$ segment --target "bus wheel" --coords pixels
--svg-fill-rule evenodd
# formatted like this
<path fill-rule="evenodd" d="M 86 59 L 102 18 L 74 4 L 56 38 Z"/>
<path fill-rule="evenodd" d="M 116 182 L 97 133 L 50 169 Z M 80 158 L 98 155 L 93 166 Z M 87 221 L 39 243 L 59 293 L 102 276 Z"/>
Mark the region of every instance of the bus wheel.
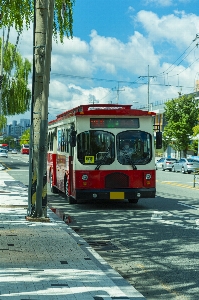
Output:
<path fill-rule="evenodd" d="M 51 172 L 50 175 L 50 189 L 52 193 L 57 193 L 57 188 L 52 185 L 53 180 L 53 176 Z"/>
<path fill-rule="evenodd" d="M 131 203 L 135 203 L 135 205 L 138 201 L 138 199 L 128 199 L 128 202 Z"/>
<path fill-rule="evenodd" d="M 70 196 L 69 195 L 69 200 L 68 198 L 69 204 L 77 204 L 77 200 Z"/>

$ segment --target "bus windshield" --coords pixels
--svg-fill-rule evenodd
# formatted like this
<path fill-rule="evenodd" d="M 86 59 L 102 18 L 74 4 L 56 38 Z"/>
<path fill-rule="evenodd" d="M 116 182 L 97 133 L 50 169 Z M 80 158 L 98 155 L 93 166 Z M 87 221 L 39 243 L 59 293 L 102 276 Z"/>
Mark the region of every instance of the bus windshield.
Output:
<path fill-rule="evenodd" d="M 106 165 L 112 164 L 115 160 L 117 153 L 117 160 L 120 164 L 124 165 L 145 164 L 149 163 L 151 159 L 152 155 L 152 138 L 150 134 L 146 132 L 137 130 L 129 130 L 120 132 L 116 136 L 112 133 L 107 131 L 101 130 L 90 130 L 81 133 L 77 135 L 77 157 L 79 161 L 83 164 Z M 116 145 L 116 155 L 115 152 L 115 143 Z"/>
<path fill-rule="evenodd" d="M 117 149 L 117 158 L 119 162 L 120 163 L 124 165 L 135 164 L 145 164 L 149 163 L 152 157 L 152 139 L 151 134 L 148 133 L 143 131 L 130 130 L 126 131 L 125 131 L 118 134 L 116 139 Z"/>
<path fill-rule="evenodd" d="M 83 164 L 112 164 L 115 159 L 115 139 L 114 135 L 110 132 L 102 130 L 89 130 L 91 131 L 86 131 L 79 134 L 78 133 L 77 140 L 77 156 L 79 161 Z"/>

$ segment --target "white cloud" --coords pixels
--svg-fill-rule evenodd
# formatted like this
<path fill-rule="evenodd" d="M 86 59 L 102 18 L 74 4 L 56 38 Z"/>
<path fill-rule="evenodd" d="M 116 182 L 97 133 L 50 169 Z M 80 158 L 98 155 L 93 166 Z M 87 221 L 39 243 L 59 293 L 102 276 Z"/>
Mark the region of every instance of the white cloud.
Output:
<path fill-rule="evenodd" d="M 161 43 L 164 39 L 170 43 L 175 44 L 176 48 L 182 49 L 182 47 L 187 46 L 194 39 L 197 32 L 199 32 L 199 16 L 192 14 L 186 14 L 180 11 L 179 16 L 172 14 L 164 16 L 160 18 L 155 13 L 148 11 L 143 11 L 143 10 L 138 13 L 136 18 L 137 22 L 140 22 L 147 33 L 150 40 Z"/>
<path fill-rule="evenodd" d="M 118 73 L 122 69 L 135 74 L 140 74 L 140 72 L 144 72 L 145 69 L 150 60 L 152 66 L 158 65 L 158 56 L 154 54 L 154 50 L 152 46 L 148 40 L 144 36 L 138 32 L 135 32 L 134 35 L 129 38 L 129 42 L 125 44 L 115 38 L 99 36 L 95 30 L 91 34 L 91 38 L 92 38 L 90 43 L 92 51 L 93 57 L 93 61 L 96 67 L 99 67 L 105 70 L 106 72 L 111 71 L 111 73 Z"/>
<path fill-rule="evenodd" d="M 145 5 L 153 4 L 154 5 L 166 7 L 167 6 L 172 6 L 173 4 L 173 0 L 145 0 Z"/>

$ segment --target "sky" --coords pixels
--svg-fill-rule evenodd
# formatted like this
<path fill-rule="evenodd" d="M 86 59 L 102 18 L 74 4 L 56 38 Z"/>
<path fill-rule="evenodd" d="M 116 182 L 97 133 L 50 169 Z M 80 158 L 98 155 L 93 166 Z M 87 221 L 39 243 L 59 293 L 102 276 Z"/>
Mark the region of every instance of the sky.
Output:
<path fill-rule="evenodd" d="M 199 78 L 199 11 L 198 0 L 76 0 L 73 12 L 73 39 L 64 38 L 64 44 L 53 42 L 51 64 L 51 73 L 49 103 L 49 121 L 55 119 L 57 115 L 67 110 L 82 104 L 97 103 L 131 104 L 133 108 L 157 109 L 158 105 L 170 99 L 177 98 L 180 94 L 194 93 L 195 83 Z M 32 27 L 29 31 L 25 30 L 19 39 L 17 49 L 23 57 L 27 58 L 32 62 L 33 58 L 32 33 Z M 30 111 L 22 115 L 16 115 L 8 118 L 8 125 L 14 120 L 18 121 L 23 118 L 30 118 Z M 9 37 L 10 42 L 16 45 L 17 33 L 13 30 Z M 32 80 L 30 75 L 30 90 Z"/>

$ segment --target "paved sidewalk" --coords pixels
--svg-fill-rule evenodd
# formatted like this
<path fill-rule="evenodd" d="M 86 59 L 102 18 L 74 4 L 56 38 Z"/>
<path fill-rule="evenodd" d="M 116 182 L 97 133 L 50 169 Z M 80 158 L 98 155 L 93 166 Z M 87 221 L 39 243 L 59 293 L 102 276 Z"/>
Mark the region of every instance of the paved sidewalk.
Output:
<path fill-rule="evenodd" d="M 127 300 L 131 299 L 138 300 L 146 299 L 105 262 L 83 239 L 55 214 L 49 209 L 48 211 L 49 223 L 27 221 L 25 218 L 27 214 L 27 199 L 28 191 L 26 186 L 19 182 L 14 180 L 6 171 L 1 171 L 0 174 L 0 300 L 6 299 L 23 300 L 29 299 L 34 300 L 52 300 L 56 299 L 77 300 Z"/>

